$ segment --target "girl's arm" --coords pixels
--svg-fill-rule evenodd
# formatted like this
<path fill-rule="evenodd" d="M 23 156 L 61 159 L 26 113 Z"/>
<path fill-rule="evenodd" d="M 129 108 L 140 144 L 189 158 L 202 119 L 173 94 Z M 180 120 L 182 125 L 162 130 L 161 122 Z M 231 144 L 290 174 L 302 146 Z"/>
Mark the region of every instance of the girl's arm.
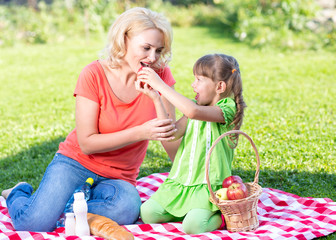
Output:
<path fill-rule="evenodd" d="M 145 93 L 147 95 L 152 99 L 156 109 L 158 119 L 165 119 L 170 118 L 174 123 L 176 118 L 175 113 L 175 107 L 168 100 L 163 97 L 156 91 L 152 89 L 148 84 L 144 84 L 143 87 L 140 85 L 140 81 L 136 81 L 136 89 L 141 92 Z M 175 137 L 168 141 L 161 141 L 162 144 L 170 159 L 174 161 L 175 156 L 181 140 L 180 138 L 184 135 L 186 125 L 186 121 L 181 121 L 183 116 L 179 121 L 175 123 L 176 131 L 173 136 Z M 180 123 L 185 123 L 185 124 Z"/>
<path fill-rule="evenodd" d="M 157 140 L 161 141 L 166 140 L 170 140 L 172 135 L 175 131 L 171 123 L 171 119 L 153 119 L 141 125 L 137 126 L 117 132 L 105 134 L 100 134 L 98 131 L 98 123 L 99 105 L 95 102 L 87 98 L 77 95 L 76 98 L 76 128 L 79 146 L 84 154 L 89 154 L 106 152 L 115 150 L 136 142 L 144 140 Z"/>
<path fill-rule="evenodd" d="M 138 79 L 148 84 L 156 90 L 160 92 L 163 96 L 177 108 L 188 118 L 200 120 L 204 121 L 219 122 L 224 123 L 225 121 L 222 110 L 217 106 L 204 106 L 198 105 L 194 102 L 176 91 L 163 82 L 161 78 L 157 75 L 155 71 L 149 68 L 143 68 L 140 73 Z"/>

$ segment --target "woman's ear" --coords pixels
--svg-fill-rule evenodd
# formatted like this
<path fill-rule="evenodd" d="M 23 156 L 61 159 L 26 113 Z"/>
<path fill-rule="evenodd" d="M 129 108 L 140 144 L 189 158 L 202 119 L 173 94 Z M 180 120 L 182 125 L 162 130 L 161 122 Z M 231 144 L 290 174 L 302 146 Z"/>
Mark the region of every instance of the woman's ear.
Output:
<path fill-rule="evenodd" d="M 217 84 L 216 92 L 220 94 L 225 92 L 226 88 L 226 83 L 223 81 L 219 81 Z"/>

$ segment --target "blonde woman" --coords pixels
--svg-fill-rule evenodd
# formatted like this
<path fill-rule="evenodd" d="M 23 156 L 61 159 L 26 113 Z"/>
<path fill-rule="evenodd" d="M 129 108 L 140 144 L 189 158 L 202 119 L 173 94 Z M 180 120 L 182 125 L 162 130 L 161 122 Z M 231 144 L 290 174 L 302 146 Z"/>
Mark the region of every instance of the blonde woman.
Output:
<path fill-rule="evenodd" d="M 38 189 L 33 194 L 33 188 L 27 183 L 20 183 L 11 189 L 4 190 L 2 194 L 6 199 L 8 210 L 16 230 L 35 231 L 52 231 L 68 200 L 76 188 L 83 184 L 88 177 L 94 178 L 91 197 L 88 203 L 88 212 L 105 216 L 121 224 L 131 224 L 138 220 L 141 202 L 139 195 L 135 187 L 140 165 L 144 160 L 149 140 L 160 140 L 172 160 L 176 151 L 174 146 L 169 142 L 174 134 L 175 108 L 163 97 L 163 104 L 165 109 L 169 114 L 169 119 L 158 119 L 153 102 L 148 96 L 136 90 L 135 83 L 138 70 L 145 66 L 156 70 L 167 85 L 173 87 L 175 81 L 167 65 L 171 55 L 172 31 L 169 23 L 162 15 L 144 8 L 133 8 L 121 14 L 112 25 L 109 31 L 107 45 L 105 49 L 105 58 L 93 62 L 84 67 L 79 76 L 74 93 L 76 100 L 76 127 L 59 146 L 59 149 L 47 169 Z"/>

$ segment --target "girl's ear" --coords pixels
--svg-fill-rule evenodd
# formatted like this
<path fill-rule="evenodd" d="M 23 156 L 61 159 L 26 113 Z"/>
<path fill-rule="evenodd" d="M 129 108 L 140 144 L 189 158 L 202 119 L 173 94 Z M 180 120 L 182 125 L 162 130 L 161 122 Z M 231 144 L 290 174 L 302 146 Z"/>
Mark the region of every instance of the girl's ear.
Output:
<path fill-rule="evenodd" d="M 223 81 L 219 81 L 217 84 L 216 92 L 220 94 L 224 92 L 225 92 L 226 88 L 226 83 Z"/>

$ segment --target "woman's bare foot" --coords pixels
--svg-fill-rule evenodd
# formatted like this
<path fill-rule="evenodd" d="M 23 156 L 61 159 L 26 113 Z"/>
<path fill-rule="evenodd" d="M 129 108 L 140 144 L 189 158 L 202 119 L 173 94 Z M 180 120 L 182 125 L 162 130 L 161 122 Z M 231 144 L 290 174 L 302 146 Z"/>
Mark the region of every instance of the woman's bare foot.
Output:
<path fill-rule="evenodd" d="M 10 194 L 13 189 L 21 184 L 26 183 L 24 182 L 20 182 L 18 183 L 13 187 L 2 191 L 1 195 L 2 195 L 6 200 L 9 194 Z"/>

